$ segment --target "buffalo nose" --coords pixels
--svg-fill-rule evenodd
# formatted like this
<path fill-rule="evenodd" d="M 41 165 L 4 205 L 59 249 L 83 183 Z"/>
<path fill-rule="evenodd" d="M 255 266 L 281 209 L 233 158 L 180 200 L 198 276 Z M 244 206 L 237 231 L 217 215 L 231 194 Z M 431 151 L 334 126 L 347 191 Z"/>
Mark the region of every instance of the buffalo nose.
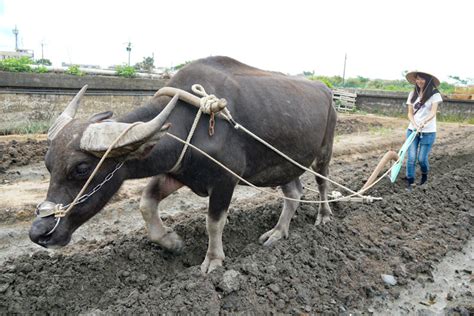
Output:
<path fill-rule="evenodd" d="M 41 236 L 43 236 L 42 231 L 35 227 L 32 227 L 29 232 L 29 236 L 31 241 L 37 244 L 41 245 L 40 240 Z"/>
<path fill-rule="evenodd" d="M 49 221 L 44 220 L 40 219 L 36 219 L 33 223 L 30 229 L 29 234 L 30 240 L 35 243 L 44 247 L 47 246 L 44 244 L 45 238 L 46 236 L 51 229 L 50 225 L 48 223 Z"/>

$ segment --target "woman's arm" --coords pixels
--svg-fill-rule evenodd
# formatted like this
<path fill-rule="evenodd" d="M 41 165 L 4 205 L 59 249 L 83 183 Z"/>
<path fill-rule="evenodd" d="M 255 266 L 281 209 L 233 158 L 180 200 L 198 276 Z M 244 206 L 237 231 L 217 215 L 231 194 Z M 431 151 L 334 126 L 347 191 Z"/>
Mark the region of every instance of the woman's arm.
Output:
<path fill-rule="evenodd" d="M 415 123 L 413 111 L 413 106 L 410 104 L 408 104 L 408 118 L 411 123 L 414 127 L 414 128 L 418 130 L 418 127 L 416 123 Z"/>
<path fill-rule="evenodd" d="M 430 113 L 430 115 L 421 123 L 420 128 L 424 127 L 425 125 L 435 117 L 436 117 L 437 111 L 438 106 L 440 102 L 434 102 L 432 105 Z"/>

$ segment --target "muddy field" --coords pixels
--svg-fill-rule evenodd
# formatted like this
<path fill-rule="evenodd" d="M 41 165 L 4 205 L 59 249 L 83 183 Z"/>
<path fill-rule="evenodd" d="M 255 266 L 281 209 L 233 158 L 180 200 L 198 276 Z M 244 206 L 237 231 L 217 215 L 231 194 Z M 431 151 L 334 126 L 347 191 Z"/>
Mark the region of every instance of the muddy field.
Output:
<path fill-rule="evenodd" d="M 206 199 L 195 196 L 188 189 L 182 189 L 160 204 L 167 225 L 173 226 L 186 244 L 180 254 L 169 253 L 147 240 L 138 206 L 140 193 L 147 180 L 128 181 L 105 209 L 76 232 L 70 245 L 60 250 L 47 251 L 29 242 L 27 234 L 36 203 L 44 199 L 49 177 L 41 161 L 46 149 L 45 136 L 4 138 L 0 143 L 0 314 L 71 314 L 94 315 L 179 313 L 213 314 L 239 313 L 334 314 L 436 314 L 467 315 L 474 313 L 473 280 L 474 258 L 474 125 L 445 124 L 439 126 L 438 138 L 430 160 L 432 169 L 428 184 L 409 193 L 405 191 L 402 176 L 394 185 L 386 178 L 368 193 L 373 196 L 384 197 L 382 201 L 366 204 L 339 202 L 332 205 L 334 218 L 328 225 L 315 227 L 316 209 L 312 204 L 301 204 L 290 228 L 290 237 L 269 248 L 260 246 L 257 238 L 275 225 L 281 210 L 281 201 L 246 187 L 240 187 L 235 194 L 224 233 L 225 265 L 208 275 L 202 275 L 199 268 L 207 248 L 205 225 Z M 368 116 L 341 115 L 338 122 L 337 135 L 330 177 L 354 189 L 361 187 L 383 154 L 390 149 L 397 150 L 402 145 L 406 120 Z M 302 182 L 314 188 L 314 179 L 306 173 Z M 308 190 L 304 199 L 317 199 L 317 195 Z"/>

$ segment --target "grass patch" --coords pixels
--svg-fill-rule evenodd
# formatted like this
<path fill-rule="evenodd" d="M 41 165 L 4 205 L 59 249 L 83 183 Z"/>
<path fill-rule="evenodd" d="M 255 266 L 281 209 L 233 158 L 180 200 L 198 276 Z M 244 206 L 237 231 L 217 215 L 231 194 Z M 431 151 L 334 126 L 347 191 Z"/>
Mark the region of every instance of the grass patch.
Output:
<path fill-rule="evenodd" d="M 6 128 L 4 128 L 0 129 L 0 135 L 8 135 L 17 134 L 21 135 L 26 134 L 42 134 L 47 133 L 48 130 L 50 126 L 51 125 L 49 121 L 39 121 L 37 122 L 28 122 L 18 125 Z"/>
<path fill-rule="evenodd" d="M 469 117 L 463 116 L 459 114 L 445 114 L 442 112 L 437 114 L 437 121 L 442 122 L 456 123 L 469 124 L 474 124 L 474 117 L 470 116 Z M 371 114 L 379 116 L 392 117 L 397 118 L 408 119 L 406 113 L 393 113 L 391 114 L 379 111 L 373 111 L 369 112 L 361 110 L 356 110 L 355 114 L 363 115 L 367 115 Z"/>
<path fill-rule="evenodd" d="M 457 123 L 470 124 L 474 124 L 474 117 L 466 117 L 458 115 L 452 114 L 440 114 L 439 116 L 438 114 L 437 120 L 441 122 Z"/>
<path fill-rule="evenodd" d="M 386 127 L 380 126 L 371 126 L 373 127 L 369 127 L 369 133 L 373 135 L 381 135 L 383 136 L 388 135 L 393 133 L 393 128 Z"/>

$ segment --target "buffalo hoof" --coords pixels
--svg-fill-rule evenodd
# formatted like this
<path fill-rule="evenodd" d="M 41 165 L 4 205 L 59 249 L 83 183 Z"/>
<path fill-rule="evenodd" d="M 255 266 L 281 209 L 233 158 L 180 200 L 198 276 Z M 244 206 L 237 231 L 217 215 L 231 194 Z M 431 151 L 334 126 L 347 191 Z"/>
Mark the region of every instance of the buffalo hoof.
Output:
<path fill-rule="evenodd" d="M 321 224 L 325 225 L 327 223 L 331 221 L 331 217 L 328 215 L 322 216 L 319 214 L 318 213 L 317 218 L 315 224 L 317 226 L 319 226 Z"/>
<path fill-rule="evenodd" d="M 216 269 L 217 268 L 222 266 L 223 264 L 223 259 L 209 259 L 209 258 L 207 255 L 204 261 L 201 265 L 201 271 L 205 274 L 209 273 Z"/>
<path fill-rule="evenodd" d="M 263 244 L 263 246 L 270 246 L 272 245 L 284 237 L 288 239 L 288 232 L 286 232 L 281 229 L 273 228 L 273 229 L 267 232 L 260 236 L 259 240 L 260 244 Z"/>
<path fill-rule="evenodd" d="M 171 228 L 169 227 L 165 227 L 165 233 L 158 238 L 153 238 L 153 236 L 150 236 L 150 239 L 154 242 L 158 244 L 162 247 L 169 251 L 176 252 L 180 252 L 183 247 L 183 242 L 179 235 Z"/>

